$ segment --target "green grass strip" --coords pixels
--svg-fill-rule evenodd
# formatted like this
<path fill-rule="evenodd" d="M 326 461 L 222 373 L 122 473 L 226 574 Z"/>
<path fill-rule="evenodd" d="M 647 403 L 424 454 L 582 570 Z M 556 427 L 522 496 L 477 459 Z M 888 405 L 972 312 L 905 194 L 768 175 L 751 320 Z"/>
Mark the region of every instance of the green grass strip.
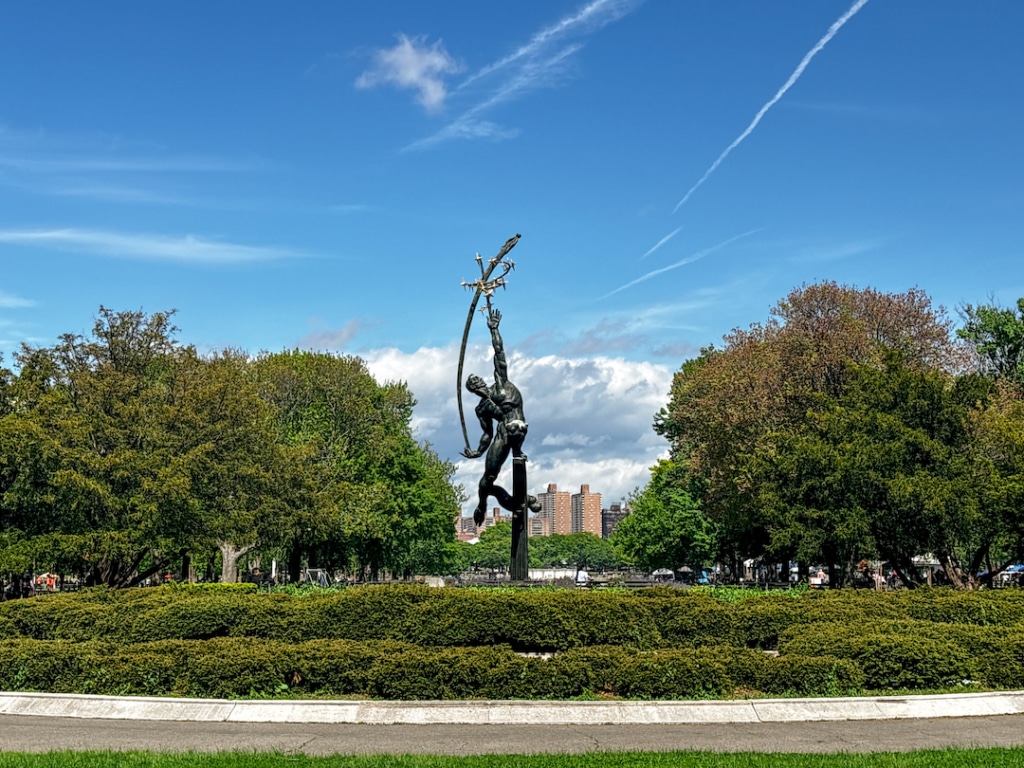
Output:
<path fill-rule="evenodd" d="M 988 749 L 956 749 L 874 754 L 791 754 L 687 752 L 599 753 L 553 755 L 490 755 L 463 757 L 441 756 L 344 756 L 318 757 L 272 753 L 212 753 L 96 752 L 0 753 L 0 768 L 192 768 L 197 765 L 206 768 L 935 768 L 1009 768 L 1024 765 L 1024 748 L 992 748 Z"/>

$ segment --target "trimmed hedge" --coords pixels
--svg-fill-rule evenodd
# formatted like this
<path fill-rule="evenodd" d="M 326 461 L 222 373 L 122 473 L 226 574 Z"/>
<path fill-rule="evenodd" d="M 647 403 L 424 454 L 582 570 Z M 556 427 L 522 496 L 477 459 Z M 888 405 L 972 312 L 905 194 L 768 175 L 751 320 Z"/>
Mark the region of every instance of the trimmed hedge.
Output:
<path fill-rule="evenodd" d="M 821 695 L 857 688 L 861 676 L 853 663 L 835 659 L 772 658 L 754 651 L 721 648 L 639 651 L 613 646 L 574 649 L 548 659 L 518 655 L 506 646 L 486 648 L 425 648 L 391 641 L 365 642 L 318 640 L 295 644 L 222 637 L 207 641 L 162 641 L 124 646 L 112 643 L 17 640 L 0 642 L 0 689 L 123 695 L 165 695 L 210 698 L 263 697 L 350 697 L 408 700 L 467 699 L 567 699 L 579 697 L 609 696 L 639 699 L 680 699 L 719 698 L 749 693 Z"/>
<path fill-rule="evenodd" d="M 948 590 L 915 590 L 895 594 L 864 592 L 809 592 L 797 598 L 772 593 L 730 604 L 698 590 L 651 589 L 628 593 L 607 591 L 529 591 L 441 589 L 413 586 L 377 586 L 304 596 L 257 594 L 249 590 L 166 587 L 118 591 L 92 590 L 0 603 L 0 630 L 3 636 L 77 641 L 103 640 L 127 643 L 174 639 L 210 639 L 218 637 L 255 637 L 293 643 L 312 639 L 397 640 L 424 646 L 457 647 L 504 644 L 521 651 L 553 652 L 597 645 L 621 645 L 644 649 L 705 647 L 712 644 L 773 650 L 790 627 L 827 622 L 864 626 L 895 620 L 930 620 L 984 628 L 1024 627 L 1024 595 L 1016 590 L 962 594 Z"/>
<path fill-rule="evenodd" d="M 965 594 L 941 589 L 897 593 L 811 592 L 802 595 L 764 594 L 729 603 L 701 590 L 656 589 L 633 591 L 431 589 L 417 585 L 356 588 L 308 595 L 258 594 L 248 589 L 171 587 L 116 591 L 99 589 L 0 603 L 0 636 L 23 641 L 0 645 L 0 688 L 216 697 L 290 695 L 365 696 L 383 698 L 566 698 L 604 695 L 637 698 L 694 698 L 734 694 L 821 695 L 867 690 L 936 690 L 969 683 L 998 688 L 1024 688 L 1024 593 L 1014 590 Z M 552 659 L 524 658 L 522 651 L 555 653 Z M 46 654 L 34 652 L 32 642 L 49 643 Z M 774 660 L 761 651 L 777 648 L 782 655 Z"/>
<path fill-rule="evenodd" d="M 904 619 L 857 625 L 826 623 L 793 626 L 784 632 L 779 647 L 783 656 L 794 654 L 803 657 L 825 654 L 855 662 L 865 675 L 864 686 L 874 690 L 907 689 L 911 690 L 945 688 L 972 682 L 995 688 L 1024 688 L 1024 627 L 986 627 Z"/>

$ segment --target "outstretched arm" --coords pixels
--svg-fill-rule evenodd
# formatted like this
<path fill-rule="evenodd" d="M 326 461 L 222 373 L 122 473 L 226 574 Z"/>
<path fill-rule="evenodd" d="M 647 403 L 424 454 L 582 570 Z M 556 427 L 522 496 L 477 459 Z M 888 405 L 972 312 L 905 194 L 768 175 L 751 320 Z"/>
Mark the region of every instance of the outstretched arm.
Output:
<path fill-rule="evenodd" d="M 480 424 L 482 431 L 482 435 L 478 447 L 474 452 L 468 449 L 463 451 L 461 454 L 467 458 L 474 459 L 484 454 L 487 450 L 493 438 L 493 423 L 491 417 L 483 415 L 478 411 L 478 415 Z"/>
<path fill-rule="evenodd" d="M 496 309 L 491 309 L 488 316 L 487 324 L 491 332 L 492 344 L 494 351 L 494 366 L 496 385 L 502 390 L 508 379 L 507 366 L 507 360 L 504 352 L 503 341 L 499 329 L 501 317 L 500 311 Z"/>

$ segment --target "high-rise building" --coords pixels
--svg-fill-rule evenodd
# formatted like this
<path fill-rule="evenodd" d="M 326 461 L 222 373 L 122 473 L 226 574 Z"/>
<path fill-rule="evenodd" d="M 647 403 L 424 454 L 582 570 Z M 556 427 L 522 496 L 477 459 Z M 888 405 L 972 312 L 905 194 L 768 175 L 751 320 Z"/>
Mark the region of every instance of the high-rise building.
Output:
<path fill-rule="evenodd" d="M 511 522 L 511 514 L 503 514 L 500 507 L 493 507 L 491 517 L 486 517 L 481 525 L 477 527 L 477 532 L 480 533 L 486 529 L 495 525 L 501 522 Z"/>
<path fill-rule="evenodd" d="M 477 529 L 474 521 L 472 517 L 462 516 L 460 513 L 455 519 L 456 536 L 459 541 L 469 541 L 477 537 Z"/>
<path fill-rule="evenodd" d="M 550 536 L 552 532 L 551 529 L 551 521 L 547 518 L 537 514 L 529 518 L 529 537 L 546 536 Z"/>
<path fill-rule="evenodd" d="M 588 483 L 580 486 L 580 492 L 571 496 L 571 532 L 590 532 L 600 537 L 602 534 L 601 493 L 590 493 Z"/>
<path fill-rule="evenodd" d="M 609 538 L 617 525 L 623 519 L 631 512 L 630 506 L 619 503 L 612 503 L 607 509 L 603 509 L 601 514 L 602 520 L 602 538 Z"/>
<path fill-rule="evenodd" d="M 537 498 L 542 507 L 541 511 L 535 514 L 534 518 L 547 519 L 549 534 L 568 534 L 572 532 L 571 501 L 569 492 L 558 492 L 556 484 L 548 484 L 546 493 L 537 494 Z"/>

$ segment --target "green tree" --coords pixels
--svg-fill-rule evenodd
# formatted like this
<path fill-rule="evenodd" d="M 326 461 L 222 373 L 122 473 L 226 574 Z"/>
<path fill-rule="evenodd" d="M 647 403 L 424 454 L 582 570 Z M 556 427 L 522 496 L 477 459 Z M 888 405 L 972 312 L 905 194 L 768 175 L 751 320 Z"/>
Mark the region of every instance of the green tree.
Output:
<path fill-rule="evenodd" d="M 314 565 L 355 570 L 361 577 L 377 578 L 382 571 L 405 574 L 415 572 L 446 573 L 457 567 L 453 520 L 460 501 L 459 490 L 451 485 L 454 466 L 441 460 L 431 448 L 415 442 L 410 425 L 415 401 L 404 383 L 377 384 L 360 358 L 297 351 L 263 355 L 257 362 L 261 396 L 275 408 L 279 440 L 306 452 L 305 473 L 316 490 L 288 533 L 289 568 L 295 578 L 303 557 Z"/>
<path fill-rule="evenodd" d="M 260 397 L 252 361 L 243 353 L 231 349 L 201 358 L 189 348 L 176 357 L 172 382 L 181 395 L 169 402 L 166 438 L 172 459 L 166 468 L 168 491 L 178 491 L 177 502 L 188 537 L 182 541 L 183 549 L 220 550 L 222 582 L 236 582 L 238 558 L 257 548 L 280 540 L 280 531 L 289 527 L 305 499 L 300 462 L 305 454 L 291 446 L 278 443 L 273 407 Z"/>
<path fill-rule="evenodd" d="M 477 543 L 472 544 L 468 552 L 469 564 L 477 568 L 504 571 L 508 569 L 510 562 L 512 535 L 511 522 L 499 522 L 480 533 Z"/>
<path fill-rule="evenodd" d="M 769 532 L 759 498 L 743 471 L 751 453 L 772 451 L 774 441 L 800 425 L 823 398 L 839 398 L 852 381 L 850 362 L 880 367 L 891 349 L 899 352 L 908 367 L 933 370 L 954 370 L 960 361 L 957 346 L 950 340 L 951 324 L 942 309 L 933 309 L 927 295 L 915 289 L 898 295 L 828 283 L 799 287 L 772 309 L 769 321 L 727 334 L 723 349 L 708 348 L 686 363 L 674 377 L 669 405 L 655 417 L 655 430 L 670 441 L 672 462 L 686 468 L 687 488 L 699 498 L 702 508 L 717 526 L 720 559 L 738 570 L 741 560 L 771 553 L 781 561 L 794 556 L 796 551 L 783 552 L 783 538 Z"/>
<path fill-rule="evenodd" d="M 714 553 L 716 546 L 716 531 L 714 523 L 702 512 L 699 504 L 686 488 L 689 484 L 685 469 L 667 460 L 661 460 L 652 470 L 651 480 L 643 490 L 634 494 L 630 501 L 632 512 L 617 525 L 612 535 L 612 543 L 622 552 L 625 559 L 643 569 L 676 568 L 686 565 L 698 568 L 704 565 Z"/>
<path fill-rule="evenodd" d="M 958 337 L 967 341 L 977 353 L 981 370 L 988 375 L 1013 382 L 1018 385 L 1024 385 L 1024 298 L 1019 298 L 1016 304 L 1017 310 L 990 305 L 964 305 L 961 311 L 965 321 L 964 326 L 957 330 Z"/>
<path fill-rule="evenodd" d="M 531 538 L 530 543 L 531 566 L 536 567 L 554 568 L 568 566 L 578 569 L 603 570 L 614 567 L 619 564 L 619 557 L 611 542 L 589 532 L 579 532 L 571 534 L 553 534 L 549 536 Z"/>
<path fill-rule="evenodd" d="M 955 587 L 975 587 L 975 575 L 992 546 L 1006 538 L 1003 522 L 992 514 L 984 498 L 998 482 L 978 455 L 972 429 L 972 411 L 991 393 L 991 385 L 976 377 L 953 378 L 940 372 L 910 368 L 893 353 L 883 368 L 851 364 L 849 385 L 841 397 L 821 402 L 803 422 L 751 456 L 746 477 L 764 511 L 773 544 L 801 558 L 851 564 L 863 556 L 888 560 L 908 586 L 922 583 L 913 562 L 914 556 L 934 552 Z M 833 570 L 831 583 L 839 585 L 841 576 Z"/>
<path fill-rule="evenodd" d="M 102 307 L 90 337 L 67 334 L 53 348 L 23 348 L 17 357 L 21 371 L 11 386 L 14 406 L 0 424 L 0 450 L 4 458 L 4 530 L 19 532 L 20 546 L 41 566 L 85 570 L 90 581 L 115 586 L 130 585 L 166 566 L 176 548 L 175 510 L 169 509 L 166 467 L 171 458 L 163 439 L 172 358 L 181 351 L 173 337 L 172 313 L 113 312 Z"/>

